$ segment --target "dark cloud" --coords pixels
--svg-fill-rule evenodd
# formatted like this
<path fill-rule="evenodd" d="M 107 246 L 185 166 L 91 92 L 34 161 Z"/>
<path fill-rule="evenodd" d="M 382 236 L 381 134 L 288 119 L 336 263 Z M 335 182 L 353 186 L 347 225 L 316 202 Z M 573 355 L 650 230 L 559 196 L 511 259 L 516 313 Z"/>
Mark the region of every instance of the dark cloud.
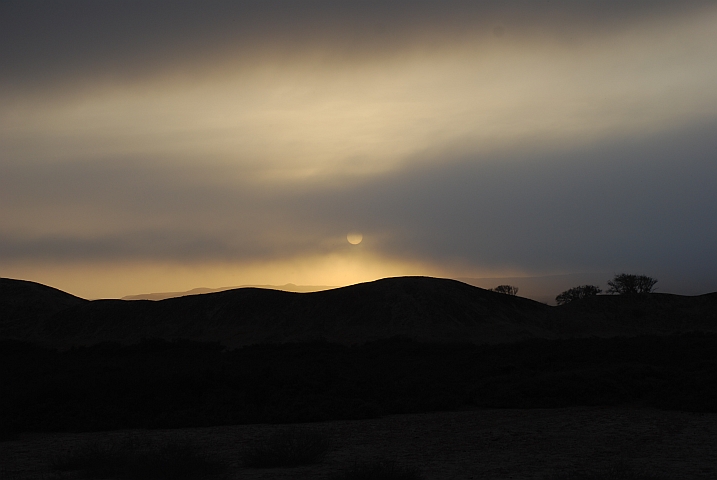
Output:
<path fill-rule="evenodd" d="M 617 28 L 654 16 L 679 15 L 714 6 L 710 0 L 669 1 L 665 0 L 620 1 L 591 0 L 578 2 L 565 0 L 477 1 L 457 0 L 437 1 L 415 0 L 368 1 L 312 0 L 283 0 L 199 2 L 179 1 L 5 1 L 0 4 L 0 62 L 3 72 L 0 85 L 7 89 L 85 88 L 88 83 L 122 82 L 164 73 L 200 74 L 216 65 L 239 64 L 244 61 L 271 58 L 280 62 L 311 51 L 321 52 L 330 60 L 399 53 L 407 49 L 428 48 L 474 36 L 496 38 L 494 32 L 501 32 L 500 39 L 539 35 L 565 41 Z"/>
<path fill-rule="evenodd" d="M 440 261 L 471 262 L 493 267 L 512 265 L 531 271 L 599 269 L 602 265 L 616 268 L 657 267 L 668 264 L 696 270 L 713 271 L 717 265 L 710 257 L 711 244 L 717 239 L 717 228 L 710 219 L 717 208 L 717 194 L 711 185 L 717 174 L 714 158 L 717 153 L 717 142 L 712 137 L 713 124 L 697 130 L 647 140 L 595 146 L 548 157 L 530 156 L 519 161 L 514 158 L 496 159 L 467 158 L 452 165 L 410 172 L 388 184 L 365 193 L 371 204 L 365 211 L 378 212 L 385 227 L 393 222 L 407 233 L 384 247 L 393 255 L 426 256 Z M 419 231 L 421 238 L 411 240 Z"/>
<path fill-rule="evenodd" d="M 537 273 L 592 271 L 636 271 L 653 275 L 665 273 L 712 290 L 717 289 L 716 225 L 717 195 L 713 180 L 717 177 L 717 124 L 713 121 L 649 137 L 608 141 L 552 155 L 537 154 L 482 157 L 445 150 L 424 159 L 411 159 L 406 167 L 381 176 L 330 183 L 306 181 L 287 184 L 280 188 L 267 188 L 242 175 L 240 167 L 143 164 L 136 160 L 33 166 L 26 164 L 0 164 L 0 186 L 5 214 L 32 210 L 27 228 L 0 229 L 0 261 L 9 262 L 30 259 L 63 260 L 121 260 L 164 259 L 179 262 L 213 260 L 244 261 L 321 255 L 347 248 L 343 235 L 356 228 L 364 234 L 364 247 L 388 258 L 481 268 L 516 268 Z M 65 216 L 85 226 L 65 233 L 52 226 L 55 218 Z M 44 221 L 49 226 L 32 235 L 21 233 Z"/>

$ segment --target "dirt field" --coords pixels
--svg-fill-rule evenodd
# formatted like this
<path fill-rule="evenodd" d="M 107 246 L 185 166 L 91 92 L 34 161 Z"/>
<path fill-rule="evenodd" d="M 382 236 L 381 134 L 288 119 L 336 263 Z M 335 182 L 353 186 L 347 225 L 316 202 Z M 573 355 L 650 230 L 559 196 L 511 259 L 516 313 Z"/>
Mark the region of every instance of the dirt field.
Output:
<path fill-rule="evenodd" d="M 157 439 L 185 439 L 194 441 L 202 449 L 230 464 L 231 468 L 223 479 L 323 479 L 342 471 L 354 463 L 382 458 L 393 459 L 402 465 L 418 468 L 427 479 L 541 479 L 550 474 L 579 470 L 600 471 L 615 465 L 623 465 L 636 471 L 667 478 L 717 478 L 717 414 L 701 414 L 640 409 L 590 408 L 535 410 L 485 410 L 390 416 L 374 420 L 329 422 L 299 426 L 323 431 L 333 439 L 333 448 L 321 465 L 308 467 L 262 470 L 240 468 L 240 457 L 243 449 L 268 437 L 272 432 L 287 427 L 280 425 L 254 425 L 155 431 L 131 431 L 136 434 Z M 89 441 L 128 434 L 124 432 L 68 434 L 25 434 L 18 440 L 0 443 L 0 479 L 37 479 L 72 478 L 52 475 L 48 463 L 65 451 Z"/>

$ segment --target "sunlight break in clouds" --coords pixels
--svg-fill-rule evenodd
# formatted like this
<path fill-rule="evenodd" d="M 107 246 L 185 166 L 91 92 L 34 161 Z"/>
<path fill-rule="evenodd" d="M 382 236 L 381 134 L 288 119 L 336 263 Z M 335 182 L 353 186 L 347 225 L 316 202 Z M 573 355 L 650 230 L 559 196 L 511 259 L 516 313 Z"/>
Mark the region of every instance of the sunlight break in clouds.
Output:
<path fill-rule="evenodd" d="M 717 98 L 713 85 L 716 80 L 715 14 L 696 18 L 658 19 L 604 37 L 583 39 L 576 45 L 511 36 L 509 32 L 497 39 L 481 31 L 456 43 L 389 58 L 362 58 L 350 63 L 328 61 L 309 55 L 235 66 L 193 81 L 165 76 L 136 85 L 112 86 L 80 96 L 11 109 L 3 118 L 4 144 L 16 158 L 59 160 L 97 159 L 124 156 L 150 159 L 157 156 L 205 162 L 231 162 L 244 174 L 278 180 L 322 174 L 334 175 L 379 173 L 400 164 L 417 152 L 459 144 L 477 154 L 513 148 L 518 142 L 549 149 L 614 136 L 636 135 L 658 131 L 714 114 Z"/>
<path fill-rule="evenodd" d="M 691 2 L 677 9 L 664 2 L 569 5 L 538 7 L 537 3 L 449 2 L 442 10 L 430 2 L 357 5 L 339 2 L 217 4 L 203 12 L 186 2 L 166 13 L 154 5 L 134 13 L 117 2 L 67 13 L 70 26 L 80 11 L 105 26 L 96 31 L 84 26 L 73 37 L 38 13 L 11 3 L 6 16 L 29 26 L 4 29 L 19 49 L 2 51 L 8 74 L 0 83 L 0 262 L 3 275 L 42 281 L 92 297 L 253 283 L 341 285 L 391 275 L 492 276 L 593 271 L 597 268 L 636 268 L 653 275 L 663 271 L 684 279 L 696 263 L 683 252 L 708 252 L 716 233 L 703 225 L 703 214 L 717 204 L 704 179 L 711 175 L 709 128 L 717 112 L 717 9 L 708 2 Z M 634 188 L 644 193 L 607 220 L 600 206 L 617 197 L 630 198 Z M 672 227 L 688 218 L 696 240 L 679 239 Z M 344 235 L 356 227 L 367 236 L 352 252 Z M 655 219 L 641 205 L 664 205 L 665 218 Z M 681 194 L 665 190 L 665 175 L 681 183 Z M 23 35 L 40 25 L 46 29 L 34 39 Z M 584 204 L 588 223 L 570 209 Z M 691 156 L 667 154 L 682 144 Z M 716 288 L 717 277 L 699 274 Z M 648 175 L 633 175 L 634 167 L 647 169 Z"/>

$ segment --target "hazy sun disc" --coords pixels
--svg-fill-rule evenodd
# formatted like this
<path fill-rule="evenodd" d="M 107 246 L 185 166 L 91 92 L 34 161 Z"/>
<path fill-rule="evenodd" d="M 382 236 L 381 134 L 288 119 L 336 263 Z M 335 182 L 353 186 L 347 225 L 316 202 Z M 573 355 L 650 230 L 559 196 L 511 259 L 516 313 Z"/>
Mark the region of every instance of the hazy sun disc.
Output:
<path fill-rule="evenodd" d="M 347 235 L 347 239 L 349 243 L 353 245 L 357 245 L 361 243 L 363 238 L 362 233 L 352 232 Z"/>

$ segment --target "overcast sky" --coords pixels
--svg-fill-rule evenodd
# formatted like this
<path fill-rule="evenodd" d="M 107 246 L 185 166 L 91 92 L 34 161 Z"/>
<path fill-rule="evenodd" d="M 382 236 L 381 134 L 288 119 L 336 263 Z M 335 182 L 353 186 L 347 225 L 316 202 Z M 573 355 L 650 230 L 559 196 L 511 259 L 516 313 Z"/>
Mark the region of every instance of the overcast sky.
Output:
<path fill-rule="evenodd" d="M 610 276 L 620 272 L 654 275 L 660 291 L 695 295 L 717 290 L 717 5 L 714 1 L 359 1 L 259 0 L 251 2 L 7 1 L 0 2 L 0 276 L 38 281 L 89 298 L 245 284 L 344 285 L 383 277 L 411 274 L 451 277 L 510 277 L 589 273 Z M 357 246 L 346 241 L 352 231 L 364 236 Z"/>

